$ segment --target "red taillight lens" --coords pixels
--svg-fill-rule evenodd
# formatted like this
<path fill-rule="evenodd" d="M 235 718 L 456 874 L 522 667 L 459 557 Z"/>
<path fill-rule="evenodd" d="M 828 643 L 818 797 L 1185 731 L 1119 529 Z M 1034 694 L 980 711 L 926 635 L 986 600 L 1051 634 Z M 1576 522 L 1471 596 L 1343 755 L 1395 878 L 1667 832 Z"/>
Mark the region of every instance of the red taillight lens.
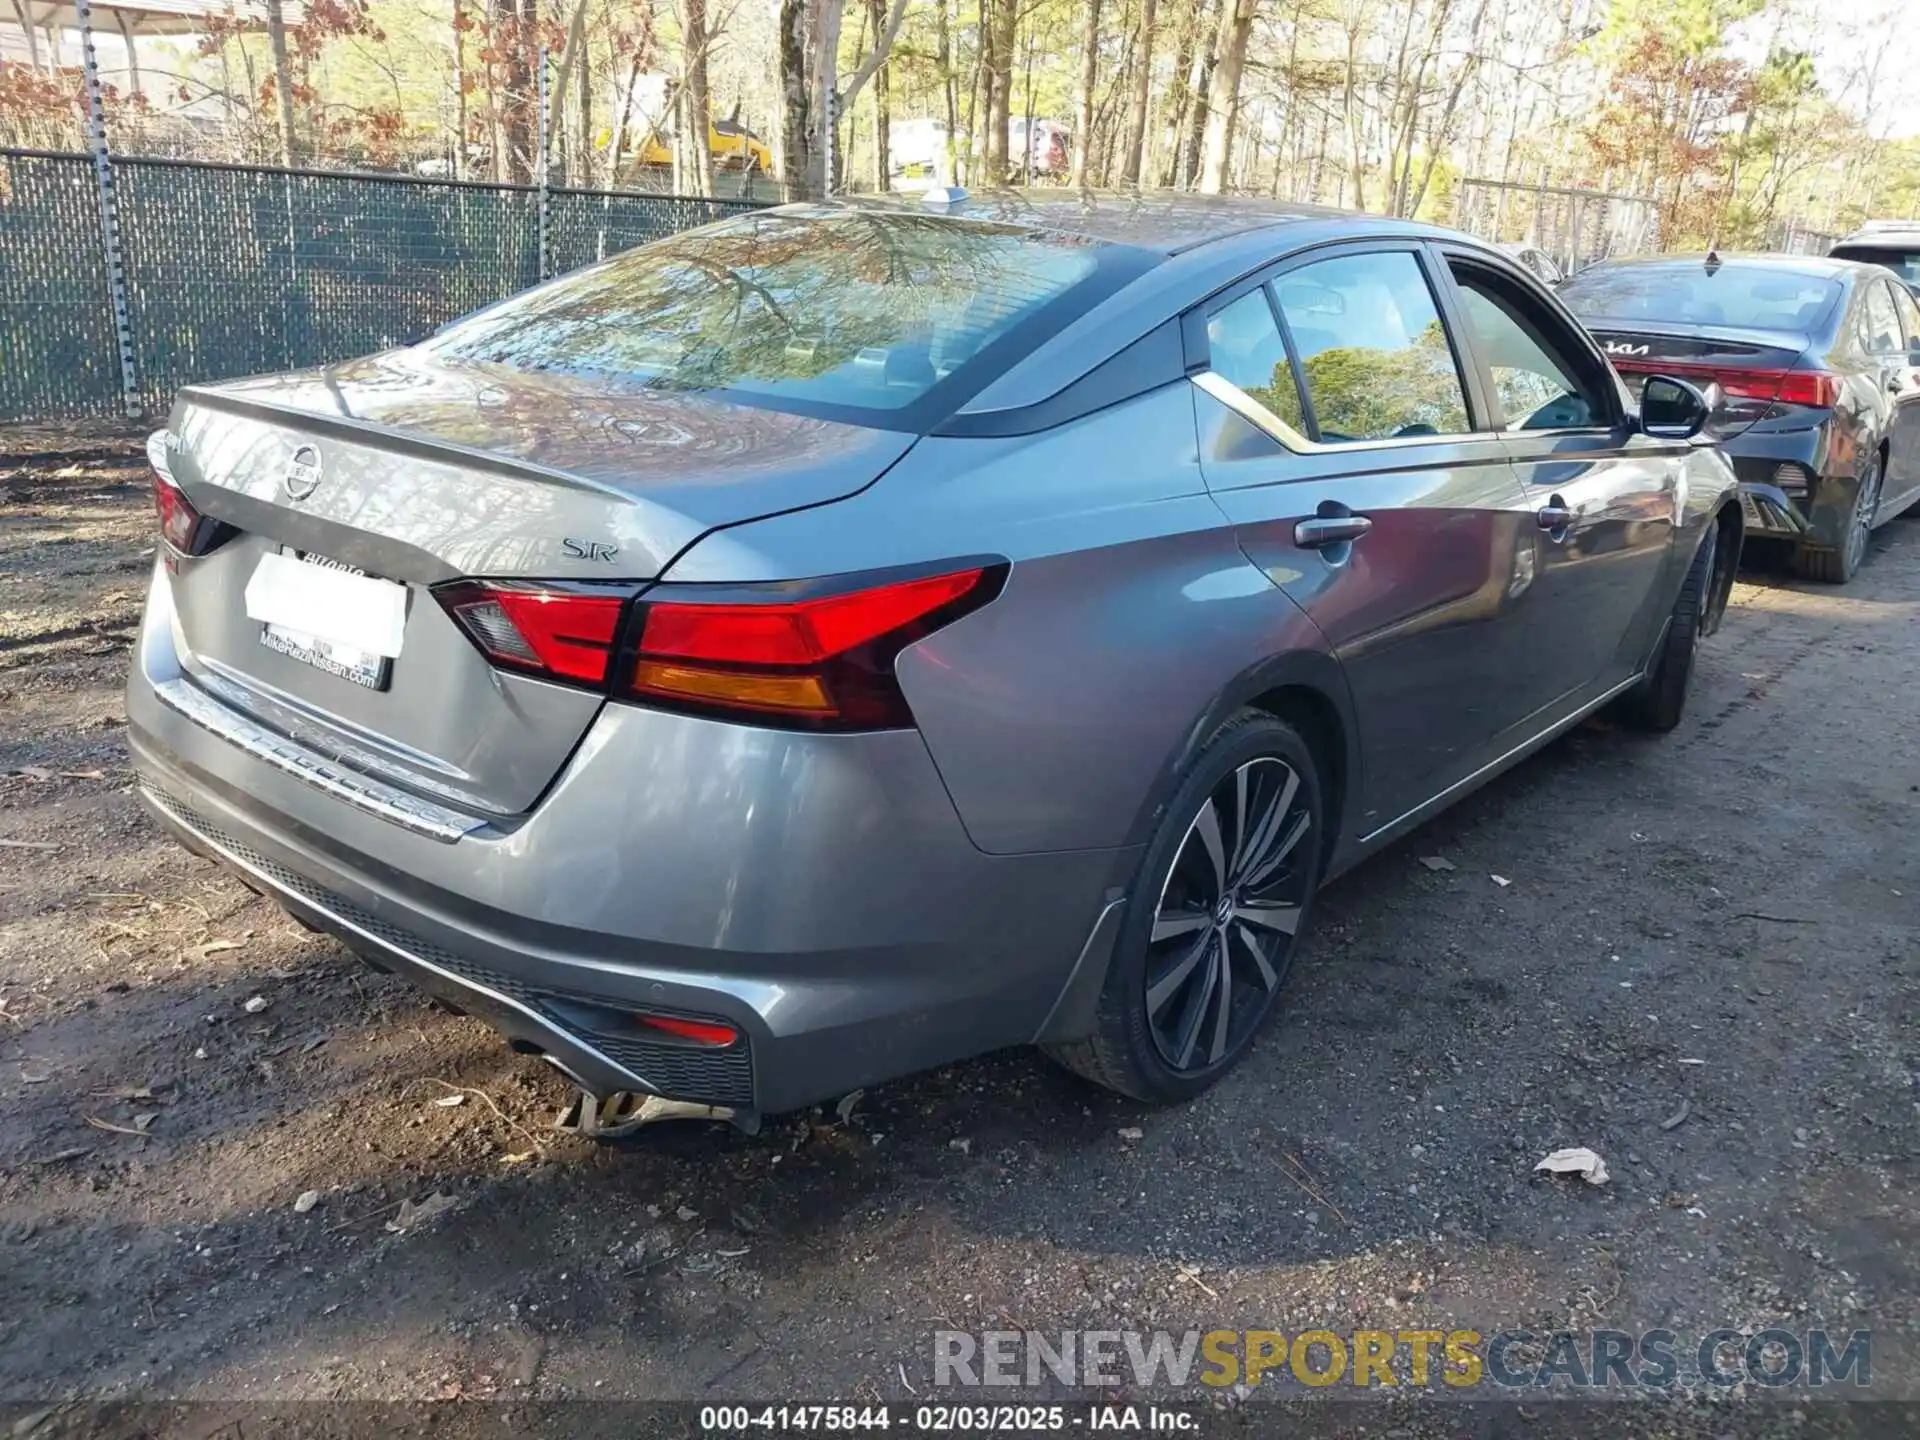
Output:
<path fill-rule="evenodd" d="M 912 718 L 893 672 L 893 661 L 904 647 L 994 598 L 1004 571 L 997 565 L 922 577 L 826 595 L 800 595 L 790 586 L 766 587 L 766 598 L 741 603 L 738 590 L 711 600 L 649 597 L 628 690 L 632 697 L 700 710 L 780 717 L 806 728 L 835 729 L 889 728 L 911 725 Z M 674 595 L 670 586 L 651 594 Z"/>
<path fill-rule="evenodd" d="M 1653 361 L 1614 362 L 1622 373 L 1647 375 L 1664 374 L 1701 384 L 1714 383 L 1729 398 L 1827 408 L 1837 403 L 1839 395 L 1838 378 L 1829 372 L 1797 370 L 1726 368 L 1686 363 Z"/>
<path fill-rule="evenodd" d="M 162 537 L 174 549 L 184 554 L 193 554 L 193 543 L 203 518 L 187 498 L 182 490 L 167 477 L 156 471 L 153 477 L 153 494 Z"/>
<path fill-rule="evenodd" d="M 464 582 L 436 589 L 437 598 L 485 654 L 494 662 L 550 677 L 596 685 L 603 684 L 628 592 L 547 587 L 506 582 Z"/>
<path fill-rule="evenodd" d="M 679 1017 L 640 1013 L 634 1017 L 641 1026 L 699 1045 L 714 1047 L 730 1047 L 738 1038 L 738 1033 L 732 1026 L 717 1022 L 698 1021 Z"/>

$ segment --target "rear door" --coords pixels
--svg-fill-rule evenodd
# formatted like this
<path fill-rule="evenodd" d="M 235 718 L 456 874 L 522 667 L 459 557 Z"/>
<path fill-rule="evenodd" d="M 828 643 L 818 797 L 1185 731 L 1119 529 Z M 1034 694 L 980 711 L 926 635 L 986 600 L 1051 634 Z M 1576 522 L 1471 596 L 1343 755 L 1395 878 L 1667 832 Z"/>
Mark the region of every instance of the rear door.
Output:
<path fill-rule="evenodd" d="M 1480 419 L 1481 398 L 1467 380 L 1433 287 L 1430 257 L 1419 242 L 1365 242 L 1311 253 L 1228 290 L 1188 320 L 1189 365 L 1195 372 L 1203 473 L 1246 554 L 1316 622 L 1345 669 L 1362 732 L 1362 834 L 1382 829 L 1495 757 L 1529 718 L 1528 687 L 1515 682 L 1528 665 L 1534 522 L 1499 435 Z"/>
<path fill-rule="evenodd" d="M 1509 455 L 1528 493 L 1537 535 L 1536 603 L 1542 625 L 1530 675 L 1540 705 L 1583 702 L 1634 673 L 1650 646 L 1665 605 L 1663 579 L 1680 511 L 1685 445 L 1654 440 L 1630 427 L 1607 364 L 1573 323 L 1521 277 L 1469 250 L 1449 247 L 1445 255 L 1469 340 Z"/>
<path fill-rule="evenodd" d="M 1902 351 L 1884 373 L 1885 386 L 1896 408 L 1888 434 L 1889 454 L 1881 502 L 1882 510 L 1887 512 L 1906 507 L 1920 489 L 1920 372 L 1915 371 L 1914 356 L 1920 348 L 1920 306 L 1904 285 L 1876 282 L 1893 300 L 1901 329 Z"/>

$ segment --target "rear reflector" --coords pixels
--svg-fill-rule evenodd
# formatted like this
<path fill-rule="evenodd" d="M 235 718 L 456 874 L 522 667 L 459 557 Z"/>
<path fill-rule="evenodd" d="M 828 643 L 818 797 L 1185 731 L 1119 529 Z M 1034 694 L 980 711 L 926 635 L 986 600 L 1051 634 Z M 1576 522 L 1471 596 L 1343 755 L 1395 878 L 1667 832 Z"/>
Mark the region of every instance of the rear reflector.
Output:
<path fill-rule="evenodd" d="M 913 721 L 892 669 L 901 649 L 995 597 L 1005 570 L 994 565 L 796 599 L 793 586 L 765 586 L 766 599 L 740 603 L 738 588 L 702 601 L 696 589 L 659 588 L 648 596 L 629 692 L 632 696 L 704 711 L 781 717 L 807 729 L 856 729 L 910 726 Z"/>
<path fill-rule="evenodd" d="M 628 596 L 625 591 L 583 590 L 500 582 L 472 581 L 436 588 L 436 597 L 485 654 L 494 662 L 556 678 L 597 685 L 604 683 L 615 637 Z"/>
<path fill-rule="evenodd" d="M 692 1020 L 679 1017 L 640 1013 L 633 1017 L 641 1026 L 696 1044 L 713 1047 L 731 1046 L 738 1038 L 738 1032 L 731 1026 L 723 1023 Z"/>

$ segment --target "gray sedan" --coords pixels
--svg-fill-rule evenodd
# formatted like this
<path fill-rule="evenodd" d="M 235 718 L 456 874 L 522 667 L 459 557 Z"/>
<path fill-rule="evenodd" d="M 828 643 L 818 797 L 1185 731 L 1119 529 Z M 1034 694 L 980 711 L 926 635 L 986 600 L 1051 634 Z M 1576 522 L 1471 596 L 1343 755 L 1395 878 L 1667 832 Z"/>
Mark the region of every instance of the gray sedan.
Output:
<path fill-rule="evenodd" d="M 170 830 L 361 954 L 491 1023 L 598 1097 L 652 1093 L 723 1106 L 740 1123 L 994 1047 L 1035 1043 L 1094 1081 L 1151 1102 L 1194 1096 L 1243 1058 L 1277 1007 L 1321 885 L 1605 705 L 1654 730 L 1678 722 L 1699 641 L 1719 623 L 1743 534 L 1731 469 L 1699 436 L 1706 406 L 1685 381 L 1651 380 L 1637 402 L 1552 294 L 1496 248 L 1414 224 L 1263 204 L 1061 194 L 760 210 L 647 246 L 504 301 L 415 346 L 331 369 L 187 389 L 150 449 L 162 537 L 128 699 L 142 793 Z"/>

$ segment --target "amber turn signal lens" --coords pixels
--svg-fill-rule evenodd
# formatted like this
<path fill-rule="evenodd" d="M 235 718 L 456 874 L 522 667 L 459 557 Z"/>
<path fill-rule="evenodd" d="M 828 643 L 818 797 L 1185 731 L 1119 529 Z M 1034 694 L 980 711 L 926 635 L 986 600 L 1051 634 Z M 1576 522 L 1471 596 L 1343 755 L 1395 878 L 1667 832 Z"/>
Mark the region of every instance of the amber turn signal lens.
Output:
<path fill-rule="evenodd" d="M 633 688 L 638 693 L 714 702 L 770 711 L 834 713 L 835 708 L 819 676 L 811 673 L 786 675 L 713 670 L 643 659 L 635 666 Z"/>

